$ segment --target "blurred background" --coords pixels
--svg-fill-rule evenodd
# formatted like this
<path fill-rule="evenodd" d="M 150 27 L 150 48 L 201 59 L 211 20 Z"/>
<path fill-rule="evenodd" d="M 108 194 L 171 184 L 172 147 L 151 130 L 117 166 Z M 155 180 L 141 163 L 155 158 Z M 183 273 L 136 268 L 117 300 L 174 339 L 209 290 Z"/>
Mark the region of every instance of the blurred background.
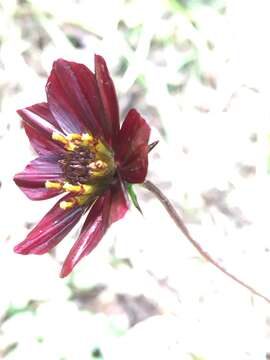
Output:
<path fill-rule="evenodd" d="M 144 217 L 132 208 L 126 217 L 113 226 L 95 251 L 78 265 L 72 275 L 63 280 L 58 277 L 61 265 L 78 231 L 74 231 L 51 254 L 24 257 L 13 253 L 13 246 L 24 239 L 27 233 L 56 201 L 32 202 L 25 197 L 11 180 L 35 156 L 14 110 L 45 100 L 45 85 L 53 61 L 59 57 L 83 63 L 93 69 L 93 54 L 98 53 L 105 57 L 118 91 L 122 119 L 130 107 L 138 109 L 152 126 L 151 140 L 161 140 L 150 156 L 149 179 L 161 188 L 182 215 L 191 233 L 213 257 L 241 279 L 270 297 L 269 182 L 270 87 L 269 0 L 26 0 L 0 0 L 0 305 L 0 358 L 8 360 L 82 360 L 93 359 L 116 360 L 144 359 L 189 360 L 257 360 L 270 359 L 270 305 L 236 284 L 205 261 L 187 241 L 151 194 L 140 188 L 136 189 Z"/>

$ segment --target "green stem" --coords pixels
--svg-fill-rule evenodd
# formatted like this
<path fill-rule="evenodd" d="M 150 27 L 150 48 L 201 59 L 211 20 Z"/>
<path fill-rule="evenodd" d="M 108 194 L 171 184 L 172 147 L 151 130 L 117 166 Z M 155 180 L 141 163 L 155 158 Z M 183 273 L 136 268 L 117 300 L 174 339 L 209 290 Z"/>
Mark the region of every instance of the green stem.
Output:
<path fill-rule="evenodd" d="M 144 187 L 155 195 L 156 197 L 161 203 L 167 211 L 170 216 L 177 226 L 189 241 L 197 250 L 200 254 L 202 256 L 213 265 L 223 273 L 236 282 L 247 289 L 253 294 L 262 298 L 267 302 L 270 303 L 270 299 L 257 291 L 253 288 L 236 277 L 236 276 L 229 272 L 206 252 L 197 241 L 193 239 L 183 221 L 171 203 L 166 196 L 162 193 L 160 189 L 151 182 L 147 180 L 143 184 Z"/>

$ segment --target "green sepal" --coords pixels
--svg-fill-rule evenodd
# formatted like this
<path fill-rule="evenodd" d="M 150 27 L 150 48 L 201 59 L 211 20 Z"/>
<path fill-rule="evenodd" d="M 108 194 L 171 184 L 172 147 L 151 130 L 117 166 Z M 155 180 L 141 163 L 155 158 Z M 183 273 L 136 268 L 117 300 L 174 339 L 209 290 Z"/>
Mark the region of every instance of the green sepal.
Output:
<path fill-rule="evenodd" d="M 143 215 L 143 213 L 137 199 L 137 196 L 133 188 L 132 184 L 128 183 L 126 183 L 126 187 L 131 200 L 133 204 L 139 212 Z"/>

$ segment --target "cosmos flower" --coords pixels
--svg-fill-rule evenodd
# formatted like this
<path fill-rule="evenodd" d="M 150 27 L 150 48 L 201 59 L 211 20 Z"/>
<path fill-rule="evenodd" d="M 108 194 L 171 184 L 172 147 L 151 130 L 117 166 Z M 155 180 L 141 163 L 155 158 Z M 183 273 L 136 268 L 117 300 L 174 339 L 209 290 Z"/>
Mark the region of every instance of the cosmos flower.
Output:
<path fill-rule="evenodd" d="M 93 250 L 102 238 L 109 226 L 124 216 L 129 207 L 128 194 L 127 190 L 131 184 L 144 182 L 148 166 L 148 144 L 150 128 L 136 110 L 131 109 L 126 116 L 120 129 L 118 102 L 114 86 L 104 59 L 96 54 L 95 59 L 95 74 L 84 65 L 60 59 L 55 62 L 46 86 L 47 103 L 39 103 L 18 111 L 27 135 L 38 157 L 29 163 L 23 171 L 14 177 L 15 182 L 30 200 L 43 200 L 63 194 L 63 196 L 34 228 L 23 241 L 14 248 L 16 252 L 22 254 L 43 254 L 49 251 L 59 243 L 71 230 L 85 213 L 87 214 L 79 235 L 64 262 L 60 276 L 64 277 L 70 273 L 76 264 Z"/>

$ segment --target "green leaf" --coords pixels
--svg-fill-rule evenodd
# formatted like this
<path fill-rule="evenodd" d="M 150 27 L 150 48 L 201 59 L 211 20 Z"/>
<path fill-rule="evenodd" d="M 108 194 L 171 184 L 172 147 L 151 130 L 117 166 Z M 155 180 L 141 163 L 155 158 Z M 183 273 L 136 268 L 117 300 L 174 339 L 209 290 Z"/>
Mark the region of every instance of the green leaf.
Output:
<path fill-rule="evenodd" d="M 136 193 L 134 191 L 132 184 L 127 183 L 126 186 L 127 186 L 127 190 L 133 204 L 142 215 L 143 215 L 142 211 L 138 202 Z"/>

